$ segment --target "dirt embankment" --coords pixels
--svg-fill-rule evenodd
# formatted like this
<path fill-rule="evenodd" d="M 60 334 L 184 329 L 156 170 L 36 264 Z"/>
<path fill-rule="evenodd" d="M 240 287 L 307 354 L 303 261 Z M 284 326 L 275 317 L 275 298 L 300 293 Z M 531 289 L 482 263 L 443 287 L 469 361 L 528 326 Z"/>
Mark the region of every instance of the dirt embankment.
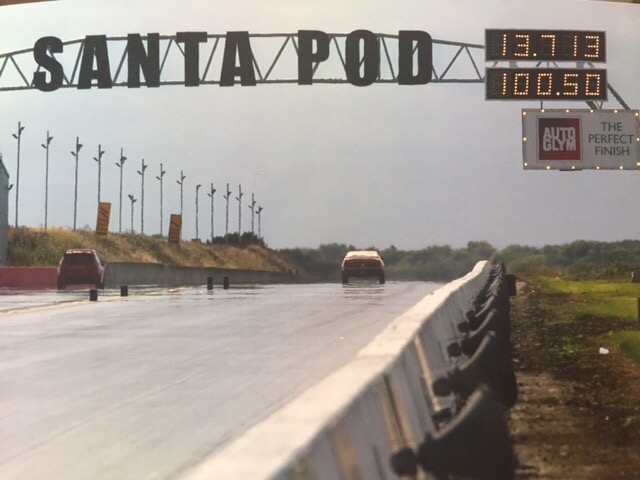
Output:
<path fill-rule="evenodd" d="M 542 293 L 534 285 L 519 285 L 519 293 L 512 301 L 512 337 L 520 395 L 518 403 L 511 413 L 510 425 L 520 466 L 516 476 L 518 480 L 574 480 L 594 479 L 603 480 L 640 479 L 640 425 L 636 420 L 640 418 L 640 370 L 617 349 L 612 349 L 609 355 L 598 354 L 602 335 L 608 331 L 631 325 L 619 325 L 620 321 L 603 318 L 579 324 L 562 324 L 540 309 L 539 303 Z M 560 302 L 564 300 L 560 297 L 546 300 Z M 567 351 L 570 344 L 575 351 Z"/>
<path fill-rule="evenodd" d="M 274 251 L 260 245 L 252 244 L 243 246 L 231 245 L 209 245 L 200 242 L 188 241 L 177 243 L 170 243 L 164 238 L 125 233 L 110 233 L 105 236 L 100 236 L 89 230 L 78 230 L 74 231 L 54 228 L 45 229 L 20 227 L 9 232 L 9 266 L 39 266 L 44 267 L 56 265 L 66 250 L 74 248 L 90 248 L 96 250 L 102 262 L 143 262 L 182 266 L 232 268 L 293 273 L 297 272 L 297 267 Z"/>

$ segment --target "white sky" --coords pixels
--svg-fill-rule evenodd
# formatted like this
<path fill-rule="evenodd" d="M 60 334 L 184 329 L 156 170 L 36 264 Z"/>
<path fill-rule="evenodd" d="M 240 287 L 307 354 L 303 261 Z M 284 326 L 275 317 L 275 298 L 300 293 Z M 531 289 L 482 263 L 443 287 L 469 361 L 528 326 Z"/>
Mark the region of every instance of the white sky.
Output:
<path fill-rule="evenodd" d="M 97 164 L 92 160 L 100 143 L 106 152 L 103 158 L 103 200 L 113 202 L 111 229 L 117 231 L 119 169 L 115 165 L 122 146 L 126 155 L 123 227 L 130 228 L 129 192 L 140 198 L 140 178 L 136 173 L 143 157 L 148 165 L 145 188 L 145 233 L 159 233 L 159 183 L 155 178 L 162 162 L 165 169 L 165 231 L 169 213 L 179 213 L 179 188 L 176 182 L 182 169 L 185 174 L 185 239 L 195 236 L 195 184 L 201 183 L 199 237 L 210 236 L 209 184 L 216 188 L 215 235 L 224 234 L 224 187 L 228 181 L 235 197 L 239 183 L 243 186 L 242 230 L 250 229 L 249 197 L 255 190 L 256 202 L 264 207 L 262 233 L 270 247 L 316 246 L 322 243 L 341 242 L 362 246 L 420 248 L 433 244 L 465 245 L 469 240 L 486 240 L 499 247 L 514 243 L 538 245 L 568 242 L 576 239 L 617 240 L 640 237 L 636 213 L 640 205 L 640 172 L 525 172 L 522 168 L 520 108 L 538 108 L 539 102 L 485 102 L 483 84 L 432 84 L 425 86 L 374 85 L 362 88 L 345 85 L 318 85 L 304 87 L 293 84 L 233 88 L 166 86 L 155 89 L 74 90 L 0 92 L 0 151 L 14 183 L 17 145 L 12 135 L 23 122 L 19 224 L 39 225 L 44 223 L 44 142 L 47 129 L 52 133 L 49 226 L 72 226 L 74 160 L 70 153 L 79 135 L 81 144 L 78 225 L 95 227 Z M 483 44 L 485 28 L 585 29 L 606 30 L 608 80 L 632 108 L 640 108 L 640 6 L 588 1 L 461 1 L 407 0 L 257 1 L 93 0 L 64 0 L 0 8 L 0 54 L 31 47 L 39 37 L 54 35 L 66 41 L 97 34 L 116 35 L 155 32 L 172 35 L 179 31 L 293 33 L 300 29 L 316 29 L 335 34 L 363 29 L 392 34 L 408 29 L 426 30 L 435 39 Z M 230 232 L 238 229 L 238 203 L 230 202 Z M 547 108 L 587 108 L 584 103 L 547 104 Z M 15 219 L 15 186 L 10 196 L 10 223 Z M 140 229 L 140 201 L 136 202 L 135 229 Z"/>

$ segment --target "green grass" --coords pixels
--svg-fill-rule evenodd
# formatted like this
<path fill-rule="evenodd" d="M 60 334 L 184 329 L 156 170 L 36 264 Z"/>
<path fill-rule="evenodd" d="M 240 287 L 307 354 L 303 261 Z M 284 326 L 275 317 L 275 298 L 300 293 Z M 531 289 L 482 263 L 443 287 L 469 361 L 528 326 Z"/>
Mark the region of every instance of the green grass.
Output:
<path fill-rule="evenodd" d="M 612 332 L 606 338 L 613 343 L 619 345 L 623 352 L 633 361 L 638 365 L 640 365 L 640 331 L 618 331 Z"/>
<path fill-rule="evenodd" d="M 640 295 L 640 284 L 618 281 L 592 280 L 570 280 L 547 277 L 538 277 L 537 280 L 542 289 L 544 296 L 542 304 L 544 308 L 558 312 L 560 316 L 559 321 L 571 321 L 582 318 L 612 318 L 630 320 L 637 318 L 638 314 L 638 303 L 637 299 Z"/>
<path fill-rule="evenodd" d="M 564 325 L 568 333 L 564 344 L 558 351 L 560 359 L 564 361 L 571 359 L 575 363 L 580 363 L 584 360 L 589 361 L 588 356 L 580 347 L 584 335 L 601 335 L 609 331 L 604 337 L 605 341 L 619 345 L 623 352 L 636 364 L 640 366 L 640 331 L 631 331 L 638 323 L 638 297 L 640 297 L 640 284 L 619 280 L 573 280 L 547 276 L 538 276 L 535 281 L 540 287 L 540 306 L 550 314 L 550 324 Z"/>
<path fill-rule="evenodd" d="M 297 270 L 297 266 L 283 258 L 276 252 L 258 245 L 242 246 L 207 245 L 200 242 L 183 241 L 178 244 L 170 244 L 166 239 L 130 233 L 110 233 L 106 236 L 97 235 L 91 230 L 68 230 L 57 228 L 50 228 L 46 231 L 40 228 L 19 227 L 10 229 L 9 239 L 8 262 L 10 266 L 55 266 L 66 250 L 73 248 L 91 248 L 96 250 L 101 260 L 105 262 L 146 262 L 172 265 L 235 268 L 289 272 Z"/>

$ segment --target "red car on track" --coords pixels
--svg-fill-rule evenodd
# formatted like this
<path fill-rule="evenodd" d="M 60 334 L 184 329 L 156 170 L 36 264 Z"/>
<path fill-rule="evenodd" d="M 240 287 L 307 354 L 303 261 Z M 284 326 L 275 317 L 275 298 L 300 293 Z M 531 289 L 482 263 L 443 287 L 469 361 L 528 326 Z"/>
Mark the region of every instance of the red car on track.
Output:
<path fill-rule="evenodd" d="M 89 284 L 93 285 L 97 288 L 103 288 L 103 280 L 104 268 L 101 263 L 96 252 L 90 249 L 73 249 L 67 251 L 59 263 L 57 269 L 57 285 L 58 289 L 63 289 L 70 285 L 85 285 Z"/>

